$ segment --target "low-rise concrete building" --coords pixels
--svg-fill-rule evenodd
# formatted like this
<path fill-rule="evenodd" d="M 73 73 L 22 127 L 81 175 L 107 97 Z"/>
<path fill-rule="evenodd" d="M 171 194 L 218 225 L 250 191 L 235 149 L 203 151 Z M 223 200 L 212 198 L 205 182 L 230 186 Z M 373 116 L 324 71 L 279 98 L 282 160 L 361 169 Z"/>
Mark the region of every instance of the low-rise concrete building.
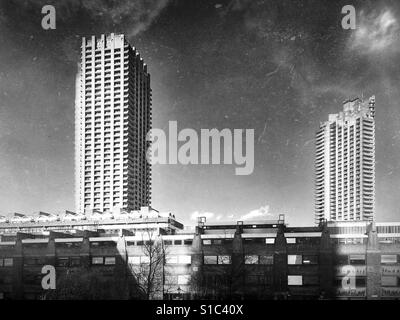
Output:
<path fill-rule="evenodd" d="M 286 224 L 282 215 L 277 221 L 240 221 L 233 223 L 207 224 L 201 218 L 194 231 L 190 232 L 171 215 L 164 217 L 158 214 L 152 218 L 147 215 L 133 219 L 108 219 L 96 224 L 87 220 L 79 221 L 22 222 L 18 223 L 6 222 L 0 224 L 0 297 L 14 299 L 53 298 L 51 292 L 42 289 L 41 282 L 44 276 L 40 271 L 45 264 L 55 266 L 58 287 L 66 284 L 61 279 L 76 274 L 83 276 L 95 273 L 98 279 L 109 279 L 121 288 L 125 285 L 130 294 L 110 298 L 187 299 L 400 299 L 400 223 L 346 222 L 326 222 L 314 227 L 291 227 Z"/>

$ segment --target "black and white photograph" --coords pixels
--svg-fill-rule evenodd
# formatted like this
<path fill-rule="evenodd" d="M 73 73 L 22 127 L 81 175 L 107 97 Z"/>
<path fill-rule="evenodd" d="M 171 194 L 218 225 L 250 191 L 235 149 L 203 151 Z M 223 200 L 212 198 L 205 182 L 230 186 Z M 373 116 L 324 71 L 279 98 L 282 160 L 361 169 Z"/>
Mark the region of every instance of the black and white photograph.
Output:
<path fill-rule="evenodd" d="M 246 302 L 286 303 L 290 300 L 319 302 L 344 300 L 400 300 L 400 0 L 0 0 L 0 300 L 134 300 L 132 306 L 144 307 L 151 300 L 151 314 L 160 319 L 167 315 L 179 319 L 205 315 L 217 319 L 219 315 L 244 316 L 250 309 Z"/>

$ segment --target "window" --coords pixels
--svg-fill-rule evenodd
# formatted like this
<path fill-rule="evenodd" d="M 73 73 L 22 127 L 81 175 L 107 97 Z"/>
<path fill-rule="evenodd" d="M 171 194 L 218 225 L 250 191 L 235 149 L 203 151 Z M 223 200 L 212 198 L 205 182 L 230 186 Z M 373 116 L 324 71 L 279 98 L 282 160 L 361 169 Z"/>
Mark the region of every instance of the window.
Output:
<path fill-rule="evenodd" d="M 300 275 L 288 275 L 288 285 L 291 286 L 302 286 L 303 284 L 303 277 Z"/>
<path fill-rule="evenodd" d="M 350 264 L 353 265 L 365 265 L 365 255 L 351 255 L 349 256 Z"/>
<path fill-rule="evenodd" d="M 150 262 L 150 257 L 148 256 L 141 256 L 140 261 L 142 264 L 149 264 Z"/>
<path fill-rule="evenodd" d="M 245 258 L 245 264 L 258 264 L 258 255 L 246 255 Z"/>
<path fill-rule="evenodd" d="M 346 255 L 338 255 L 336 259 L 336 264 L 341 265 L 347 265 L 348 263 L 348 256 Z"/>
<path fill-rule="evenodd" d="M 382 276 L 381 281 L 381 286 L 398 286 L 398 280 L 397 276 Z"/>
<path fill-rule="evenodd" d="M 71 257 L 70 259 L 70 263 L 71 267 L 79 266 L 81 265 L 81 261 L 80 257 Z"/>
<path fill-rule="evenodd" d="M 146 264 L 150 263 L 150 258 L 147 256 L 130 256 L 132 257 L 128 257 L 128 263 L 133 264 Z"/>
<path fill-rule="evenodd" d="M 266 244 L 274 244 L 275 242 L 275 238 L 266 238 L 265 241 Z"/>
<path fill-rule="evenodd" d="M 211 240 L 203 240 L 203 244 L 206 245 L 211 245 L 212 241 L 211 243 Z"/>
<path fill-rule="evenodd" d="M 172 240 L 164 240 L 164 245 L 172 245 L 173 241 L 172 243 Z"/>
<path fill-rule="evenodd" d="M 92 264 L 94 265 L 98 265 L 103 264 L 103 257 L 92 257 Z"/>
<path fill-rule="evenodd" d="M 314 255 L 303 255 L 303 259 L 302 262 L 303 264 L 312 265 L 318 264 L 318 256 Z"/>
<path fill-rule="evenodd" d="M 178 262 L 181 264 L 191 264 L 191 256 L 189 255 L 181 255 L 179 256 L 178 257 Z"/>
<path fill-rule="evenodd" d="M 107 265 L 115 265 L 116 263 L 116 258 L 114 257 L 105 257 L 105 261 L 104 264 Z"/>
<path fill-rule="evenodd" d="M 189 284 L 190 277 L 188 276 L 190 275 L 178 275 L 178 285 L 185 285 Z"/>
<path fill-rule="evenodd" d="M 191 239 L 188 239 L 184 240 L 184 245 L 192 245 L 193 240 Z"/>
<path fill-rule="evenodd" d="M 366 278 L 364 277 L 356 277 L 356 287 L 365 287 L 366 285 Z"/>
<path fill-rule="evenodd" d="M 286 238 L 286 243 L 289 244 L 296 244 L 296 238 Z"/>
<path fill-rule="evenodd" d="M 69 264 L 69 259 L 67 258 L 58 258 L 57 261 L 57 266 L 62 267 L 67 267 Z"/>
<path fill-rule="evenodd" d="M 0 267 L 4 266 L 5 267 L 12 267 L 13 265 L 13 258 L 3 258 L 5 259 L 0 259 Z"/>
<path fill-rule="evenodd" d="M 218 256 L 218 264 L 231 264 L 231 256 L 227 255 L 222 255 Z"/>
<path fill-rule="evenodd" d="M 246 238 L 244 240 L 246 245 L 247 244 L 263 244 L 265 243 L 265 239 L 263 238 Z"/>
<path fill-rule="evenodd" d="M 397 262 L 397 255 L 381 255 L 381 263 L 384 264 L 396 264 Z"/>
<path fill-rule="evenodd" d="M 302 255 L 288 255 L 288 265 L 301 265 L 302 263 Z"/>
<path fill-rule="evenodd" d="M 273 259 L 273 255 L 263 255 L 259 257 L 259 263 L 262 264 L 268 265 L 272 265 L 274 260 Z"/>
<path fill-rule="evenodd" d="M 217 256 L 204 256 L 204 264 L 217 264 Z"/>
<path fill-rule="evenodd" d="M 182 244 L 182 240 L 175 240 L 174 243 L 174 245 L 181 245 Z"/>
<path fill-rule="evenodd" d="M 178 256 L 174 255 L 169 255 L 171 256 L 167 256 L 166 259 L 166 263 L 169 264 L 177 264 L 178 262 Z"/>
<path fill-rule="evenodd" d="M 35 257 L 31 258 L 24 258 L 24 266 L 29 266 L 42 265 L 46 264 L 46 262 L 45 258 L 38 257 L 34 258 Z"/>
<path fill-rule="evenodd" d="M 319 280 L 318 276 L 312 275 L 307 275 L 309 276 L 304 276 L 304 285 L 319 285 Z"/>
<path fill-rule="evenodd" d="M 191 264 L 191 256 L 189 255 L 170 255 L 172 256 L 167 256 L 166 261 L 166 263 L 171 264 Z"/>
<path fill-rule="evenodd" d="M 140 256 L 131 256 L 133 257 L 128 257 L 128 263 L 133 264 L 140 264 Z"/>

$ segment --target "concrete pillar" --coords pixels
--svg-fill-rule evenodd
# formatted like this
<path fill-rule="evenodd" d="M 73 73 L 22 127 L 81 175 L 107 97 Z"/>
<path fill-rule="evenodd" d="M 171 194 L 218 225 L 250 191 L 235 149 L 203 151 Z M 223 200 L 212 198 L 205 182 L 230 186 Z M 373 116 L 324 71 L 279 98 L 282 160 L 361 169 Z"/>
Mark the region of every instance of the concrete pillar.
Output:
<path fill-rule="evenodd" d="M 202 295 L 201 289 L 204 275 L 203 270 L 203 246 L 201 238 L 202 229 L 196 226 L 196 232 L 194 236 L 192 244 L 191 267 L 191 271 L 190 275 L 191 277 L 192 297 L 190 297 L 196 299 L 196 295 Z"/>
<path fill-rule="evenodd" d="M 277 236 L 275 240 L 274 261 L 274 268 L 273 272 L 274 276 L 273 291 L 279 295 L 284 294 L 288 292 L 287 281 L 287 255 L 286 240 L 284 234 L 284 225 L 279 225 L 278 228 Z"/>
<path fill-rule="evenodd" d="M 366 257 L 366 270 L 367 278 L 366 276 L 367 295 L 367 299 L 380 299 L 381 293 L 381 257 L 376 229 L 374 221 L 367 228 L 367 233 L 368 237 Z"/>
<path fill-rule="evenodd" d="M 325 222 L 322 227 L 322 231 L 320 247 L 319 256 L 319 271 L 320 293 L 321 298 L 334 298 L 335 294 L 333 283 L 335 269 L 334 264 L 333 257 L 335 253 L 331 243 L 330 234 L 329 230 Z"/>
<path fill-rule="evenodd" d="M 241 225 L 237 225 L 237 229 L 234 236 L 232 243 L 232 262 L 231 260 L 232 266 L 232 292 L 234 297 L 238 298 L 242 298 L 245 293 L 245 268 L 244 261 L 243 240 L 241 234 L 243 230 Z"/>

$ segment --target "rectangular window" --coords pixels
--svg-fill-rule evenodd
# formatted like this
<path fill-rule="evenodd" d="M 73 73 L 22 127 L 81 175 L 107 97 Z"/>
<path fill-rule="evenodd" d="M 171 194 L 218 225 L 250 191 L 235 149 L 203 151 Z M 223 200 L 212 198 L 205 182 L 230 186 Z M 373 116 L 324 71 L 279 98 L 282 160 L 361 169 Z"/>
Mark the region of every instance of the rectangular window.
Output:
<path fill-rule="evenodd" d="M 245 258 L 245 264 L 258 264 L 258 255 L 246 255 Z"/>
<path fill-rule="evenodd" d="M 166 259 L 166 263 L 169 264 L 177 264 L 178 262 L 178 256 L 174 255 L 169 255 L 171 256 L 167 256 Z"/>
<path fill-rule="evenodd" d="M 204 256 L 204 264 L 217 264 L 217 256 Z"/>
<path fill-rule="evenodd" d="M 191 256 L 189 255 L 181 255 L 179 256 L 178 257 L 178 263 L 181 264 L 191 264 Z"/>
<path fill-rule="evenodd" d="M 397 255 L 381 255 L 381 263 L 384 264 L 396 264 L 397 262 Z"/>
<path fill-rule="evenodd" d="M 289 244 L 296 244 L 296 238 L 286 238 L 286 243 Z"/>
<path fill-rule="evenodd" d="M 275 242 L 275 238 L 266 238 L 265 241 L 266 244 L 274 244 Z"/>
<path fill-rule="evenodd" d="M 274 261 L 273 259 L 273 255 L 263 255 L 259 257 L 259 262 L 260 264 L 269 265 L 273 265 Z"/>
<path fill-rule="evenodd" d="M 57 261 L 57 266 L 62 267 L 67 267 L 69 264 L 69 258 L 58 258 Z"/>
<path fill-rule="evenodd" d="M 178 275 L 178 280 L 177 278 L 178 285 L 185 285 L 189 284 L 190 276 L 188 275 Z"/>
<path fill-rule="evenodd" d="M 350 264 L 353 265 L 365 265 L 365 255 L 351 255 L 349 256 Z"/>
<path fill-rule="evenodd" d="M 211 245 L 212 241 L 211 243 L 211 240 L 203 240 L 203 245 Z"/>
<path fill-rule="evenodd" d="M 314 275 L 307 275 L 309 276 L 304 276 L 304 285 L 319 285 L 319 277 Z"/>
<path fill-rule="evenodd" d="M 148 256 L 140 256 L 140 263 L 143 264 L 149 264 L 150 262 L 150 257 Z"/>
<path fill-rule="evenodd" d="M 6 267 L 12 267 L 13 265 L 13 258 L 4 258 L 3 262 L 3 266 Z"/>
<path fill-rule="evenodd" d="M 116 258 L 114 257 L 105 257 L 105 261 L 104 264 L 107 265 L 115 265 L 116 263 Z"/>
<path fill-rule="evenodd" d="M 191 239 L 188 239 L 184 240 L 184 245 L 192 245 L 193 240 Z"/>
<path fill-rule="evenodd" d="M 356 277 L 356 287 L 365 287 L 366 285 L 366 278 L 364 277 Z"/>
<path fill-rule="evenodd" d="M 100 265 L 104 263 L 104 261 L 103 257 L 92 257 L 92 264 L 95 265 Z"/>
<path fill-rule="evenodd" d="M 218 256 L 218 264 L 231 264 L 231 256 L 227 255 L 222 255 Z"/>
<path fill-rule="evenodd" d="M 394 287 L 398 286 L 398 280 L 397 276 L 382 276 L 381 281 L 381 286 L 385 287 L 386 286 L 390 286 L 390 287 L 394 286 Z"/>
<path fill-rule="evenodd" d="M 347 255 L 338 255 L 336 258 L 336 264 L 341 265 L 346 265 L 348 264 L 348 260 L 349 260 Z"/>
<path fill-rule="evenodd" d="M 128 263 L 131 264 L 140 264 L 140 256 L 130 256 L 132 257 L 128 257 Z"/>
<path fill-rule="evenodd" d="M 300 275 L 288 275 L 288 285 L 291 286 L 302 286 L 303 284 L 303 277 Z"/>
<path fill-rule="evenodd" d="M 301 265 L 302 263 L 302 255 L 288 255 L 288 265 Z"/>
<path fill-rule="evenodd" d="M 81 261 L 80 257 L 71 257 L 70 262 L 71 267 L 79 266 L 81 265 Z"/>
<path fill-rule="evenodd" d="M 314 265 L 318 264 L 318 256 L 316 255 L 303 255 L 303 258 L 302 263 L 305 264 L 310 265 Z"/>

